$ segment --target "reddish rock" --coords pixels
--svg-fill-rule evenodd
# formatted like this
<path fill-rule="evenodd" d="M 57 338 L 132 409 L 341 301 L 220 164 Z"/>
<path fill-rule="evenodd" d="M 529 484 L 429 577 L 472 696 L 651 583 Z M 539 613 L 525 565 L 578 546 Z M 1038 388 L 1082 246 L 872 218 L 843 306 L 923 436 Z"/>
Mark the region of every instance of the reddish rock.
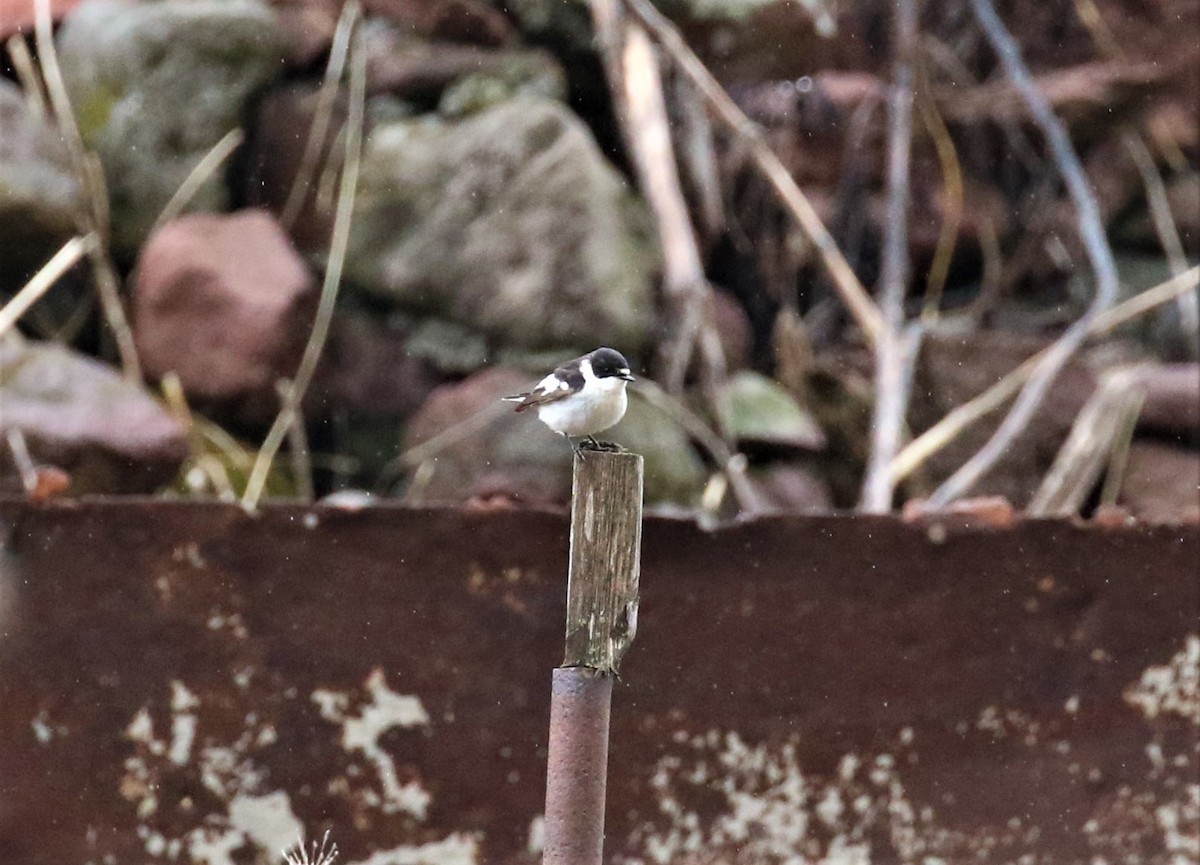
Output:
<path fill-rule="evenodd" d="M 475 374 L 462 382 L 438 388 L 409 423 L 406 445 L 410 451 L 444 433 L 454 437 L 418 465 L 407 491 L 408 499 L 418 502 L 457 502 L 501 498 L 526 503 L 562 503 L 569 497 L 571 450 L 540 424 L 532 412 L 518 414 L 500 398 L 526 389 L 537 377 L 510 369 L 490 368 Z"/>
<path fill-rule="evenodd" d="M 752 476 L 756 487 L 770 509 L 788 513 L 828 513 L 833 510 L 832 494 L 829 485 L 824 478 L 806 466 L 796 464 L 778 463 L 754 472 Z"/>
<path fill-rule="evenodd" d="M 1119 500 L 1141 521 L 1156 523 L 1179 523 L 1200 521 L 1200 453 L 1154 442 L 1135 441 L 1130 449 Z"/>
<path fill-rule="evenodd" d="M 36 0 L 0 0 L 0 40 L 5 40 L 16 33 L 33 33 L 36 17 Z M 73 10 L 83 0 L 48 0 L 52 21 L 58 22 Z"/>
<path fill-rule="evenodd" d="M 229 215 L 193 214 L 179 218 L 151 237 L 142 251 L 137 270 L 134 299 L 136 341 L 147 375 L 157 378 L 175 371 L 190 397 L 236 410 L 240 416 L 256 420 L 274 415 L 278 402 L 275 387 L 280 378 L 293 376 L 309 332 L 317 296 L 314 279 L 272 215 L 264 211 L 251 210 Z"/>
<path fill-rule="evenodd" d="M 712 294 L 713 300 L 713 312 L 716 328 L 719 334 L 727 365 L 730 370 L 742 369 L 750 365 L 753 346 L 753 334 L 751 322 L 744 308 L 730 293 L 715 290 Z"/>
<path fill-rule="evenodd" d="M 0 479 L 0 488 L 17 490 L 22 487 L 6 440 L 8 431 L 18 431 L 27 445 L 37 483 L 28 491 L 37 497 L 57 494 L 67 479 L 70 493 L 151 493 L 172 479 L 189 453 L 185 428 L 141 386 L 125 380 L 112 368 L 54 344 L 0 340 Z"/>

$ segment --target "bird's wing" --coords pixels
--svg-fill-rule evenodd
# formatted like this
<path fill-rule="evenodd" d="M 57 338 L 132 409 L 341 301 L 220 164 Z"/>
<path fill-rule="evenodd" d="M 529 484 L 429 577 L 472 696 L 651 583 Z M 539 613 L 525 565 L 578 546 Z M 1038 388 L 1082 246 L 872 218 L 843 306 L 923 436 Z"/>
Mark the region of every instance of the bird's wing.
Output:
<path fill-rule="evenodd" d="M 557 368 L 555 372 L 545 377 L 531 391 L 503 398 L 508 401 L 517 402 L 515 412 L 521 412 L 529 408 L 556 402 L 576 393 L 583 387 L 584 378 L 576 360 Z"/>

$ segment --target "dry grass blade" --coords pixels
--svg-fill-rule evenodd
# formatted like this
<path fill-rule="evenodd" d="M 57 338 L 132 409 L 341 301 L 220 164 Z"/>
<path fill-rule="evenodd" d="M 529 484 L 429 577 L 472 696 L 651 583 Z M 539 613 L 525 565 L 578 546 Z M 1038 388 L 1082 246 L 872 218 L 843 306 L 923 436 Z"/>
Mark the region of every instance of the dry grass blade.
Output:
<path fill-rule="evenodd" d="M 160 212 L 148 234 L 154 234 L 183 211 L 196 193 L 210 177 L 244 141 L 244 134 L 241 129 L 235 128 L 222 137 L 195 165 Z"/>
<path fill-rule="evenodd" d="M 1178 229 L 1171 211 L 1164 184 L 1155 164 L 1154 157 L 1140 136 L 1132 132 L 1124 136 L 1124 143 L 1140 173 L 1146 193 L 1151 218 L 1161 245 L 1167 256 L 1173 276 L 1177 276 L 1187 270 L 1187 260 Z M 1182 331 L 1188 335 L 1192 357 L 1200 357 L 1200 297 L 1195 293 L 1180 294 L 1177 300 Z"/>
<path fill-rule="evenodd" d="M 313 118 L 299 166 L 280 216 L 280 223 L 290 230 L 298 216 L 308 193 L 330 125 L 341 80 L 343 76 L 350 48 L 350 40 L 360 9 L 358 3 L 347 3 L 343 8 L 337 24 L 326 69 L 318 96 Z"/>
<path fill-rule="evenodd" d="M 12 328 L 25 312 L 31 307 L 69 270 L 74 266 L 99 242 L 94 234 L 89 233 L 85 236 L 72 238 L 0 309 L 0 337 Z"/>
<path fill-rule="evenodd" d="M 242 500 L 242 506 L 250 511 L 256 508 L 275 457 L 290 427 L 297 420 L 297 410 L 316 370 L 329 332 L 344 267 L 360 166 L 364 125 L 366 78 L 366 59 L 359 28 L 355 34 L 350 65 L 349 86 L 349 108 L 346 131 L 344 164 L 333 225 L 329 256 L 317 311 L 312 329 L 294 379 L 281 408 L 258 454 Z"/>
<path fill-rule="evenodd" d="M 880 336 L 884 326 L 879 310 L 859 281 L 812 204 L 796 184 L 784 165 L 767 143 L 758 127 L 742 112 L 686 43 L 676 28 L 647 0 L 624 0 L 627 7 L 642 23 L 671 57 L 679 70 L 692 81 L 723 124 L 745 143 L 753 160 L 817 250 L 839 293 L 857 324 L 872 343 Z"/>
<path fill-rule="evenodd" d="M 1046 97 L 1035 83 L 1022 58 L 1019 47 L 1000 19 L 991 0 L 971 0 L 972 9 L 986 37 L 999 57 L 1005 72 L 1025 103 L 1034 121 L 1045 137 L 1053 160 L 1067 188 L 1077 215 L 1079 233 L 1096 280 L 1095 294 L 1087 310 L 1044 353 L 1018 395 L 1011 409 L 988 442 L 934 491 L 926 504 L 932 509 L 942 508 L 971 489 L 999 460 L 1019 433 L 1025 429 L 1061 369 L 1084 342 L 1094 319 L 1113 304 L 1118 288 L 1117 271 L 1096 200 L 1063 124 L 1054 113 Z"/>
<path fill-rule="evenodd" d="M 98 163 L 89 156 L 79 131 L 59 64 L 53 37 L 49 0 L 35 0 L 35 36 L 42 75 L 54 110 L 55 120 L 70 154 L 75 174 L 87 194 L 88 204 L 81 233 L 95 233 L 99 241 L 89 252 L 96 284 L 104 314 L 115 339 L 124 375 L 128 380 L 140 382 L 142 376 L 133 336 L 119 291 L 119 280 L 105 248 L 108 236 L 108 201 Z"/>
<path fill-rule="evenodd" d="M 31 111 L 39 119 L 46 115 L 46 99 L 43 83 L 37 72 L 36 66 L 23 34 L 15 34 L 7 39 L 6 46 L 13 68 Z"/>
<path fill-rule="evenodd" d="M 1122 436 L 1133 427 L 1145 396 L 1137 369 L 1122 368 L 1106 372 L 1092 395 L 1079 413 L 1051 468 L 1027 508 L 1028 515 L 1033 517 L 1068 516 L 1076 514 L 1095 485 L 1106 465 L 1121 446 Z"/>
<path fill-rule="evenodd" d="M 933 141 L 943 178 L 946 200 L 946 210 L 926 282 L 922 317 L 928 325 L 938 317 L 941 300 L 946 282 L 963 213 L 964 186 L 962 168 L 952 137 L 941 116 L 932 95 L 924 62 L 919 62 L 914 66 L 917 74 L 915 96 L 924 127 Z"/>
<path fill-rule="evenodd" d="M 936 424 L 914 440 L 898 454 L 891 468 L 894 483 L 899 483 L 929 458 L 954 440 L 962 431 L 1001 407 L 1015 395 L 1036 370 L 1049 348 L 1034 355 L 978 396 L 951 411 Z M 1093 338 L 1104 335 L 1124 323 L 1178 297 L 1181 293 L 1194 290 L 1200 283 L 1200 267 L 1194 267 L 1188 271 L 1138 295 L 1098 315 L 1089 325 L 1087 336 Z"/>

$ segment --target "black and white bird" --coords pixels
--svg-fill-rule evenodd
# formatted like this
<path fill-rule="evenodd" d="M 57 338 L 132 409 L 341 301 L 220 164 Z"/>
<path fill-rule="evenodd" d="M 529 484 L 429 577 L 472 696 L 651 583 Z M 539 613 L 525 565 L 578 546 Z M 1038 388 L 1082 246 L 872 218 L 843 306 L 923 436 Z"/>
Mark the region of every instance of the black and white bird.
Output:
<path fill-rule="evenodd" d="M 626 357 L 614 349 L 602 347 L 558 367 L 538 383 L 531 391 L 504 398 L 517 404 L 515 411 L 520 412 L 536 407 L 540 420 L 552 430 L 564 436 L 578 454 L 580 449 L 571 438 L 587 438 L 593 446 L 599 447 L 594 435 L 613 426 L 624 416 L 627 406 L 626 382 L 636 381 Z"/>

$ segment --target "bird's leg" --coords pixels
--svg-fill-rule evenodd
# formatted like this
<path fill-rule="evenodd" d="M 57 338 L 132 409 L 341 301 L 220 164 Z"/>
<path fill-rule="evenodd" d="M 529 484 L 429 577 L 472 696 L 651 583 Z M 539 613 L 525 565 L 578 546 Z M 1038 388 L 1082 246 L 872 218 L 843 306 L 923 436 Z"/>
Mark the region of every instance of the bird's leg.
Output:
<path fill-rule="evenodd" d="M 559 433 L 565 438 L 572 449 L 573 453 L 579 457 L 582 461 L 586 459 L 582 447 L 573 442 L 569 435 L 564 432 Z"/>
<path fill-rule="evenodd" d="M 589 434 L 587 438 L 591 444 L 592 448 L 596 450 L 602 450 L 601 445 L 599 441 L 593 435 Z"/>

